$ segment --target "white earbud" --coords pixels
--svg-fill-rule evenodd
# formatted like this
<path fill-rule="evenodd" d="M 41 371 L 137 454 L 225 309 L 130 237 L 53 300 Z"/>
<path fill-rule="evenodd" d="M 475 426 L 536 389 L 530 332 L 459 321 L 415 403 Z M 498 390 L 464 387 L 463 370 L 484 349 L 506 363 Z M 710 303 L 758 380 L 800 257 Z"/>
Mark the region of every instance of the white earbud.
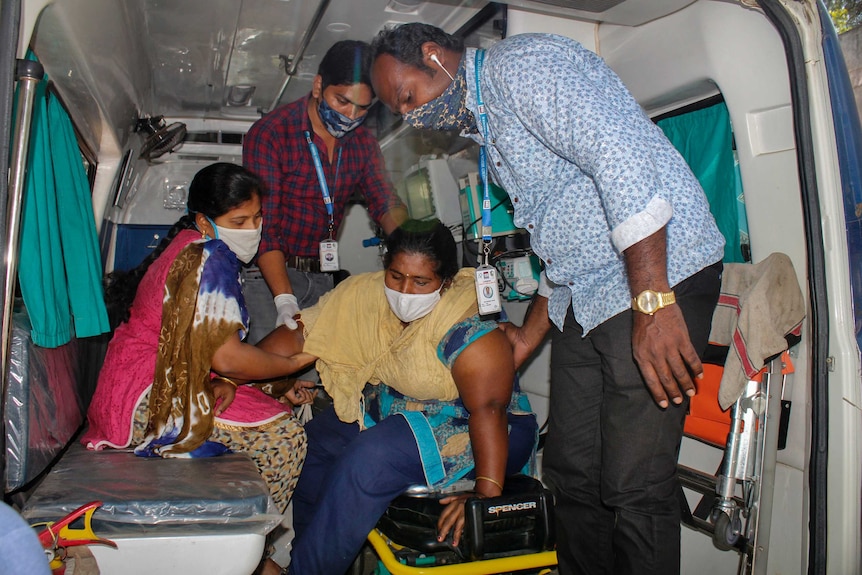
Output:
<path fill-rule="evenodd" d="M 454 78 L 449 72 L 442 64 L 439 60 L 436 54 L 431 54 L 429 58 L 437 64 L 452 81 L 454 81 Z"/>

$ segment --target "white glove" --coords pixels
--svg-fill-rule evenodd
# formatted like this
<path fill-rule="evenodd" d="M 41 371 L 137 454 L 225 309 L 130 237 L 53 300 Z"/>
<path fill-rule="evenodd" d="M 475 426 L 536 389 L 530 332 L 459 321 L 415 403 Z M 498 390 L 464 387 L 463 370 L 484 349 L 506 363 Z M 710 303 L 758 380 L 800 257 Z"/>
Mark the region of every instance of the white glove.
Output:
<path fill-rule="evenodd" d="M 293 294 L 287 293 L 275 296 L 274 301 L 277 311 L 276 327 L 283 325 L 292 330 L 297 329 L 297 323 L 293 318 L 300 311 L 297 299 Z"/>

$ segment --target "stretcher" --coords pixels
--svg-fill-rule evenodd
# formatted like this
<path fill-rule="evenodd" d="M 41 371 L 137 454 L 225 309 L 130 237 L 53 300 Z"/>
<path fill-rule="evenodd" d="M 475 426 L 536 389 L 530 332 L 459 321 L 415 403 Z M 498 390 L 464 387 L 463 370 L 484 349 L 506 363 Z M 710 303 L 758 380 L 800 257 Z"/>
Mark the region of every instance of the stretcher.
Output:
<path fill-rule="evenodd" d="M 484 499 L 469 498 L 465 505 L 465 531 L 457 548 L 450 540 L 439 542 L 436 538 L 436 521 L 443 506 L 438 502 L 441 498 L 458 492 L 435 492 L 424 486 L 416 486 L 395 499 L 367 538 L 378 562 L 373 571 L 375 575 L 485 575 L 505 573 L 542 574 L 558 563 L 554 549 L 553 502 L 551 494 L 535 479 L 521 474 L 507 478 L 504 491 L 500 497 Z"/>
<path fill-rule="evenodd" d="M 704 359 L 704 378 L 698 381 L 698 393 L 691 400 L 684 431 L 688 436 L 723 450 L 723 458 L 716 473 L 707 473 L 682 465 L 677 467 L 681 486 L 703 495 L 693 512 L 680 488 L 683 523 L 711 536 L 717 549 L 739 552 L 738 573 L 766 573 L 777 452 L 786 439 L 790 402 L 784 400 L 788 379 L 794 371 L 790 350 L 801 340 L 801 328 L 805 307 L 793 265 L 785 254 L 773 253 L 758 264 L 727 264 L 724 269 L 720 296 L 713 318 L 710 336 L 711 345 Z"/>
<path fill-rule="evenodd" d="M 711 536 L 716 547 L 728 551 L 735 550 L 740 554 L 739 573 L 757 573 L 760 565 L 765 566 L 768 546 L 762 544 L 769 536 L 775 466 L 782 407 L 780 391 L 788 375 L 793 372 L 793 364 L 787 351 L 771 361 L 755 378 L 749 381 L 743 393 L 730 409 L 718 416 L 713 408 L 714 396 L 701 392 L 692 403 L 692 413 L 686 423 L 686 434 L 716 446 L 722 427 L 725 431 L 724 454 L 719 470 L 713 476 L 680 464 L 679 469 L 680 482 L 683 486 L 703 495 L 701 502 L 693 512 L 685 503 L 682 522 Z M 700 383 L 704 388 L 716 388 L 715 378 L 711 376 Z"/>

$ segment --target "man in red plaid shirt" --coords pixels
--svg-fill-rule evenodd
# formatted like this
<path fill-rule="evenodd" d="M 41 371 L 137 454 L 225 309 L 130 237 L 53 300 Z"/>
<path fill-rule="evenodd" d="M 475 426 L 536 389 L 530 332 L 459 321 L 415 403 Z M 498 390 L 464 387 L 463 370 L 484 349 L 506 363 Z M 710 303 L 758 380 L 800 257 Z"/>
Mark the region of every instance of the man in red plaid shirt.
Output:
<path fill-rule="evenodd" d="M 321 295 L 333 287 L 332 273 L 320 271 L 321 242 L 336 238 L 349 200 L 356 191 L 365 198 L 370 216 L 389 235 L 406 216 L 406 211 L 386 174 L 381 150 L 375 137 L 361 125 L 374 99 L 370 85 L 368 44 L 358 41 L 347 40 L 336 43 L 329 49 L 321 62 L 309 95 L 272 111 L 254 124 L 244 139 L 243 164 L 266 182 L 268 192 L 263 199 L 263 231 L 256 268 L 246 269 L 244 291 L 251 318 L 248 342 L 255 343 L 280 324 L 296 329 L 294 316 L 299 310 L 314 304 Z"/>

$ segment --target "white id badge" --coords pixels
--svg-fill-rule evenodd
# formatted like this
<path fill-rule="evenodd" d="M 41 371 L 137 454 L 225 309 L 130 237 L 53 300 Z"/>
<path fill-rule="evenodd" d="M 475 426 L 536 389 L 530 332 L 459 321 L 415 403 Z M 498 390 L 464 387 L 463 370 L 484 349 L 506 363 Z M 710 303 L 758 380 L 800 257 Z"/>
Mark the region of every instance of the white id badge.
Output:
<path fill-rule="evenodd" d="M 480 315 L 484 315 L 501 312 L 501 303 L 497 278 L 497 272 L 494 267 L 487 265 L 482 265 L 476 269 L 475 275 L 476 279 L 476 288 L 479 312 Z"/>
<path fill-rule="evenodd" d="M 320 255 L 320 270 L 323 272 L 330 272 L 339 271 L 338 244 L 336 240 L 326 240 L 321 242 L 319 247 Z"/>

